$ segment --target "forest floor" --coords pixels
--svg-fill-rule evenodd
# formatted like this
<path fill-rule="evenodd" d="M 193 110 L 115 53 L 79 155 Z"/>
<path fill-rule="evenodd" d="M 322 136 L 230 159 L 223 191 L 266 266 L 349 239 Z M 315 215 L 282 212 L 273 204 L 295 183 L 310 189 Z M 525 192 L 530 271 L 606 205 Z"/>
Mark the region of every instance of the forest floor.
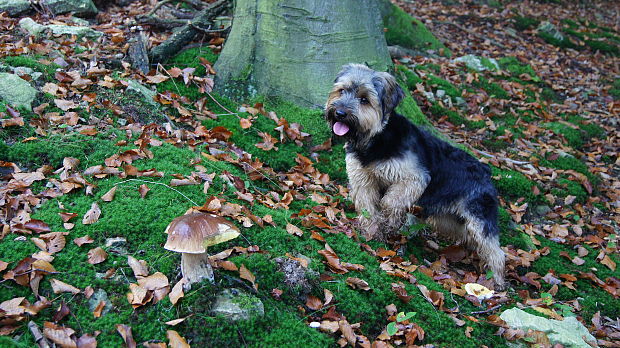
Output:
<path fill-rule="evenodd" d="M 361 239 L 354 223 L 355 210 L 348 196 L 342 142 L 332 138 L 321 112 L 267 97 L 238 103 L 212 93 L 212 66 L 224 42 L 216 33 L 207 34 L 171 60 L 144 75 L 123 62 L 136 16 L 152 10 L 151 1 L 138 1 L 128 6 L 104 8 L 87 26 L 104 34 L 98 40 L 67 35 L 30 37 L 19 29 L 18 19 L 0 15 L 0 72 L 14 72 L 16 67 L 31 68 L 22 77 L 39 91 L 30 109 L 0 103 L 0 347 L 33 347 L 42 337 L 62 347 L 135 347 L 136 343 L 149 347 L 219 346 L 292 347 L 422 345 L 472 347 L 498 347 L 513 344 L 548 346 L 558 342 L 553 330 L 576 318 L 594 338 L 590 339 L 574 330 L 574 346 L 620 344 L 620 273 L 617 269 L 620 225 L 620 125 L 620 4 L 612 1 L 573 2 L 489 1 L 487 6 L 455 1 L 398 3 L 402 8 L 423 22 L 449 49 L 432 57 L 405 57 L 395 60 L 395 74 L 410 93 L 399 111 L 420 123 L 425 123 L 490 166 L 500 195 L 501 244 L 507 256 L 507 290 L 481 296 L 464 285 L 475 283 L 493 290 L 492 274 L 478 272 L 478 258 L 459 246 L 437 238 L 422 224 L 407 225 L 400 239 L 389 244 Z M 182 291 L 179 254 L 164 249 L 166 225 L 190 209 L 223 215 L 241 229 L 241 237 L 209 248 L 216 283 L 202 282 Z M 499 316 L 514 307 L 551 323 L 552 329 L 512 327 Z M 216 314 L 216 306 L 232 290 L 232 305 L 250 318 L 233 320 Z M 30 17 L 40 24 L 77 24 L 73 16 L 36 13 Z M 148 30 L 149 46 L 162 42 L 170 32 Z M 453 60 L 468 54 L 481 58 L 478 68 Z M 559 37 L 538 29 L 546 20 L 552 23 Z"/>

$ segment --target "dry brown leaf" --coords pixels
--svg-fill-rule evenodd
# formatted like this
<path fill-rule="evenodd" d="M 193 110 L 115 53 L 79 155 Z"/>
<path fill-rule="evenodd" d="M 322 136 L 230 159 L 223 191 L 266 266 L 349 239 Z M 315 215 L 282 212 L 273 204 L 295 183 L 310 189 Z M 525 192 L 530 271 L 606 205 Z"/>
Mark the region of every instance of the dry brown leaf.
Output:
<path fill-rule="evenodd" d="M 134 256 L 129 255 L 128 258 L 128 263 L 137 279 L 142 278 L 148 276 L 148 266 L 145 260 L 138 260 L 133 257 Z"/>
<path fill-rule="evenodd" d="M 322 307 L 323 309 L 323 301 L 317 297 L 312 295 L 308 295 L 305 305 L 312 310 L 316 311 L 321 309 Z"/>
<path fill-rule="evenodd" d="M 186 282 L 185 278 L 183 278 L 177 282 L 173 287 L 169 295 L 170 301 L 174 306 L 184 295 L 183 290 L 183 286 Z"/>
<path fill-rule="evenodd" d="M 91 264 L 98 264 L 106 260 L 107 258 L 107 253 L 101 247 L 97 247 L 92 249 L 88 252 L 88 262 Z"/>
<path fill-rule="evenodd" d="M 289 234 L 294 235 L 299 237 L 303 236 L 303 231 L 299 228 L 289 223 L 287 223 L 286 230 Z"/>
<path fill-rule="evenodd" d="M 370 285 L 365 281 L 359 278 L 353 277 L 348 277 L 345 281 L 345 283 L 354 289 L 358 289 L 366 291 L 370 291 L 372 289 L 368 286 Z"/>
<path fill-rule="evenodd" d="M 250 281 L 255 289 L 258 289 L 258 284 L 255 283 L 255 276 L 246 268 L 244 264 L 242 264 L 239 269 L 239 273 L 241 278 Z"/>
<path fill-rule="evenodd" d="M 102 200 L 106 202 L 110 202 L 114 199 L 115 193 L 117 189 L 117 186 L 113 186 L 111 189 L 102 196 L 101 197 Z"/>
<path fill-rule="evenodd" d="M 170 348 L 190 348 L 190 346 L 185 339 L 181 336 L 176 331 L 172 330 L 167 330 L 167 337 L 169 341 Z"/>
<path fill-rule="evenodd" d="M 133 338 L 132 331 L 131 327 L 128 326 L 123 324 L 117 324 L 116 327 L 117 331 L 121 336 L 126 344 L 127 348 L 136 348 L 136 343 L 134 339 Z"/>
<path fill-rule="evenodd" d="M 87 244 L 93 243 L 94 241 L 89 235 L 85 235 L 85 236 L 77 238 L 76 238 L 72 241 L 77 245 L 81 247 L 82 245 Z"/>
<path fill-rule="evenodd" d="M 175 326 L 184 321 L 192 315 L 190 313 L 190 315 L 185 317 L 172 320 L 165 322 L 166 325 Z"/>
<path fill-rule="evenodd" d="M 50 322 L 45 322 L 44 325 L 43 332 L 44 336 L 58 345 L 64 348 L 77 348 L 77 344 L 71 337 L 75 332 L 73 329 L 56 325 Z"/>
<path fill-rule="evenodd" d="M 102 312 L 105 306 L 105 301 L 101 300 L 93 311 L 93 314 L 94 318 L 98 318 L 101 317 Z"/>
<path fill-rule="evenodd" d="M 89 211 L 87 211 L 83 218 L 82 223 L 85 225 L 92 224 L 98 221 L 101 214 L 101 210 L 96 202 L 93 202 Z"/>
<path fill-rule="evenodd" d="M 53 292 L 56 294 L 60 293 L 69 292 L 73 294 L 77 294 L 81 292 L 81 290 L 69 284 L 68 284 L 56 279 L 50 279 L 50 283 L 52 287 Z"/>
<path fill-rule="evenodd" d="M 147 194 L 150 189 L 146 184 L 143 184 L 139 186 L 139 191 L 141 198 L 145 198 Z"/>

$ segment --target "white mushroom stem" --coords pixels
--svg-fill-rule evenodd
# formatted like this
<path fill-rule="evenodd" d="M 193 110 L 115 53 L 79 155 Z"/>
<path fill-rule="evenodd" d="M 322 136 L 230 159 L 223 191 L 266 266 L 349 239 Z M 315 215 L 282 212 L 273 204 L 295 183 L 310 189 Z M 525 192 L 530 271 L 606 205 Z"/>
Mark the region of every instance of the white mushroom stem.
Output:
<path fill-rule="evenodd" d="M 182 253 L 181 260 L 181 271 L 183 276 L 187 281 L 183 286 L 185 290 L 189 290 L 191 288 L 191 284 L 199 282 L 206 278 L 209 282 L 214 283 L 214 275 L 212 267 L 209 262 L 208 254 L 206 253 L 195 254 L 189 253 Z"/>

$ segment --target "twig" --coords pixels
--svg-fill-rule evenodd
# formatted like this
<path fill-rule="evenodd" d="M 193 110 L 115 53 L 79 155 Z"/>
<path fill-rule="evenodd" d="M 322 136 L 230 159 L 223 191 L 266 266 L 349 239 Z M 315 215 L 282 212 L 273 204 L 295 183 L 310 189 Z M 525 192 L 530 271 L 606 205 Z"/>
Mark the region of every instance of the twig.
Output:
<path fill-rule="evenodd" d="M 115 184 L 114 183 L 114 186 L 126 183 L 131 181 L 135 181 L 140 182 L 153 184 L 160 185 L 164 186 L 174 191 L 182 196 L 190 202 L 196 206 L 201 206 L 195 202 L 191 199 L 181 192 L 173 188 L 166 184 L 152 181 L 137 179 L 129 179 L 122 181 Z"/>
<path fill-rule="evenodd" d="M 502 306 L 502 304 L 499 304 L 495 306 L 482 311 L 478 311 L 470 312 L 470 314 L 483 314 L 494 311 Z"/>

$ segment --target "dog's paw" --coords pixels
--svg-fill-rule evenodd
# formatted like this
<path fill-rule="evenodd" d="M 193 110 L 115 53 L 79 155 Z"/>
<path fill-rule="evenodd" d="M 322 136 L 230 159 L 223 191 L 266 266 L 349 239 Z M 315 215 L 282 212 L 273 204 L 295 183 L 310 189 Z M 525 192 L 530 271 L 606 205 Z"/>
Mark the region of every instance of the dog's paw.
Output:
<path fill-rule="evenodd" d="M 368 218 L 361 215 L 358 219 L 358 226 L 361 231 L 361 235 L 367 240 L 380 239 L 381 235 L 381 230 L 380 232 L 381 224 L 381 219 L 376 218 Z"/>

